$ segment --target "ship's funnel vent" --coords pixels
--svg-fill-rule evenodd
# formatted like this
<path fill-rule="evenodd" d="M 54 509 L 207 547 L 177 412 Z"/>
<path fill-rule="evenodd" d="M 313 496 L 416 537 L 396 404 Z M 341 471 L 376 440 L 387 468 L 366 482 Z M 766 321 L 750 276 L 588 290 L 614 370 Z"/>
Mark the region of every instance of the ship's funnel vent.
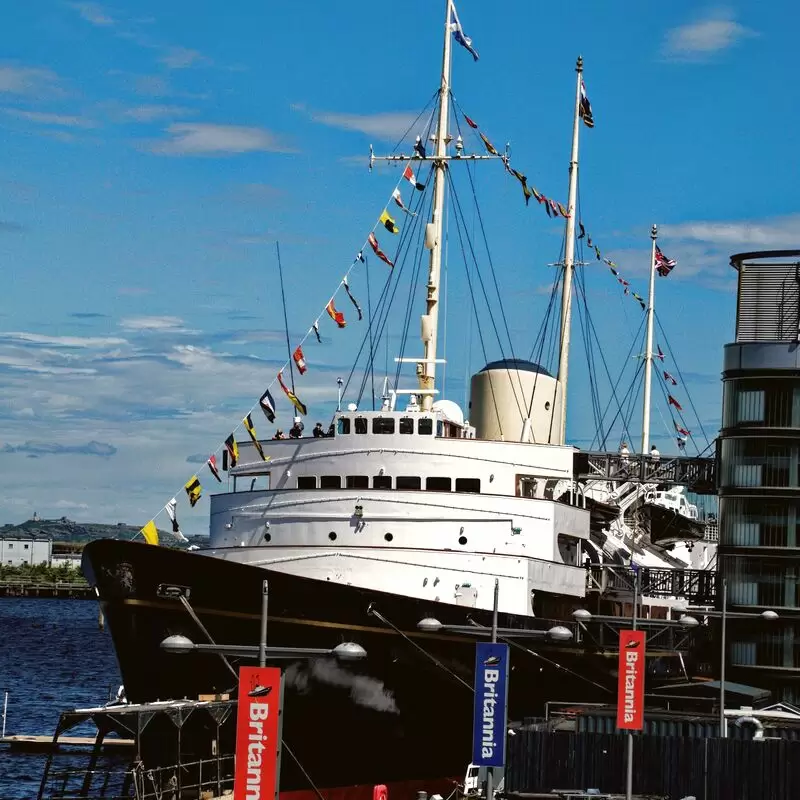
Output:
<path fill-rule="evenodd" d="M 535 363 L 519 359 L 506 359 L 489 363 L 479 372 L 472 376 L 469 414 L 470 424 L 476 428 L 476 438 L 490 440 L 523 441 L 542 443 L 557 443 L 559 438 L 562 403 L 561 385 L 546 369 Z"/>

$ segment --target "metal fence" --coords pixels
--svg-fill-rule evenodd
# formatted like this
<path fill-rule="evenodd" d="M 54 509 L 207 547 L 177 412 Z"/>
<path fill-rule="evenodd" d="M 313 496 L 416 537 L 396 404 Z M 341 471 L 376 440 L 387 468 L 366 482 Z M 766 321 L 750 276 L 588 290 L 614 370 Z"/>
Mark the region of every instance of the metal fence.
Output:
<path fill-rule="evenodd" d="M 783 740 L 748 740 L 647 736 L 634 736 L 634 794 L 668 798 L 672 800 L 693 796 L 700 800 L 791 800 L 800 799 L 800 742 Z M 597 788 L 604 792 L 623 793 L 625 788 L 626 736 L 618 734 L 554 733 L 535 731 L 520 731 L 509 739 L 505 789 L 509 793 L 549 792 L 555 789 Z"/>

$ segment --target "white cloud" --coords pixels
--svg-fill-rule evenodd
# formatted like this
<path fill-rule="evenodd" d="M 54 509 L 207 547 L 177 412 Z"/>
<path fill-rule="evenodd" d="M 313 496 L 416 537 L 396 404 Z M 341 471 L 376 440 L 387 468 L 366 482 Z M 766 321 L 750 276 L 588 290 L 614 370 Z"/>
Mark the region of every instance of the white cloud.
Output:
<path fill-rule="evenodd" d="M 755 32 L 736 22 L 731 12 L 720 10 L 698 21 L 674 28 L 666 32 L 663 47 L 664 54 L 671 59 L 695 61 L 706 59 L 737 44 L 744 39 L 757 35 Z"/>
<path fill-rule="evenodd" d="M 177 123 L 169 126 L 166 131 L 170 138 L 156 142 L 152 142 L 145 148 L 156 155 L 177 156 L 240 154 L 255 152 L 264 152 L 287 153 L 294 152 L 274 134 L 264 128 L 232 125 L 224 125 L 205 123 Z"/>
<path fill-rule="evenodd" d="M 198 51 L 193 49 L 177 46 L 173 46 L 168 48 L 159 61 L 171 69 L 184 69 L 209 61 Z"/>
<path fill-rule="evenodd" d="M 109 27 L 115 25 L 115 20 L 98 4 L 90 2 L 76 2 L 67 4 L 79 13 L 84 20 L 98 27 Z"/>
<path fill-rule="evenodd" d="M 800 240 L 800 213 L 763 220 L 722 221 L 698 221 L 662 226 L 663 233 L 668 236 L 737 248 L 754 248 L 777 249 L 795 247 Z"/>
<path fill-rule="evenodd" d="M 3 108 L 2 112 L 10 116 L 39 124 L 75 128 L 82 128 L 86 129 L 95 127 L 95 123 L 91 120 L 81 116 L 54 113 L 30 111 L 12 108 Z"/>
<path fill-rule="evenodd" d="M 98 348 L 128 344 L 127 340 L 113 337 L 85 337 L 63 336 L 52 336 L 26 332 L 0 332 L 0 342 L 22 342 L 31 344 L 46 345 L 69 348 Z"/>
<path fill-rule="evenodd" d="M 418 112 L 385 112 L 373 114 L 354 114 L 324 111 L 307 110 L 303 104 L 293 104 L 292 109 L 299 112 L 304 113 L 314 121 L 328 126 L 346 130 L 355 131 L 384 140 L 395 141 L 405 135 L 413 125 L 418 116 Z M 420 119 L 420 126 L 424 125 L 427 119 Z"/>
<path fill-rule="evenodd" d="M 153 104 L 149 105 L 141 105 L 125 109 L 121 115 L 123 118 L 133 120 L 139 122 L 149 122 L 166 118 L 184 116 L 192 112 L 190 109 L 179 106 L 159 104 Z"/>
<path fill-rule="evenodd" d="M 184 327 L 182 318 L 170 316 L 148 316 L 142 317 L 126 318 L 120 321 L 120 325 L 124 330 L 141 332 L 146 331 L 154 331 L 174 333 L 198 333 Z"/>
<path fill-rule="evenodd" d="M 5 93 L 23 96 L 42 96 L 62 93 L 59 77 L 49 69 L 8 64 L 0 65 L 0 93 Z"/>

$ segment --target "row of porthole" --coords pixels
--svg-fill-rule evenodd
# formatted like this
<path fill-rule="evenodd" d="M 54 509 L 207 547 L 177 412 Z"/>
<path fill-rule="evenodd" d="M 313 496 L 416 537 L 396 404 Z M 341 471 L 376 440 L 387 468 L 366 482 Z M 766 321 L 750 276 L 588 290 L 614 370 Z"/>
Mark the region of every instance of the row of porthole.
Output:
<path fill-rule="evenodd" d="M 466 545 L 468 540 L 466 536 L 461 535 L 458 540 L 460 545 Z M 393 534 L 387 532 L 384 536 L 385 541 L 389 542 L 393 541 Z M 328 534 L 330 541 L 334 541 L 337 539 L 337 535 L 333 530 Z M 272 537 L 270 533 L 264 533 L 264 542 L 270 542 Z"/>

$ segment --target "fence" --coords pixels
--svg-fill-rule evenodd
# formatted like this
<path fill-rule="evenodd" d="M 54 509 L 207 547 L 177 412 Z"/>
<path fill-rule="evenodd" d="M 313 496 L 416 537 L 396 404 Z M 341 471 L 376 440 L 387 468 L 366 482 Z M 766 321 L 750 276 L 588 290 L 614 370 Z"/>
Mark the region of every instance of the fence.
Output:
<path fill-rule="evenodd" d="M 690 796 L 705 800 L 796 800 L 800 797 L 800 741 L 774 740 L 747 740 L 646 736 L 634 736 L 634 793 L 678 800 Z M 553 789 L 598 788 L 603 792 L 625 793 L 626 737 L 620 734 L 556 733 L 522 730 L 509 738 L 505 790 L 509 792 L 549 792 Z"/>

